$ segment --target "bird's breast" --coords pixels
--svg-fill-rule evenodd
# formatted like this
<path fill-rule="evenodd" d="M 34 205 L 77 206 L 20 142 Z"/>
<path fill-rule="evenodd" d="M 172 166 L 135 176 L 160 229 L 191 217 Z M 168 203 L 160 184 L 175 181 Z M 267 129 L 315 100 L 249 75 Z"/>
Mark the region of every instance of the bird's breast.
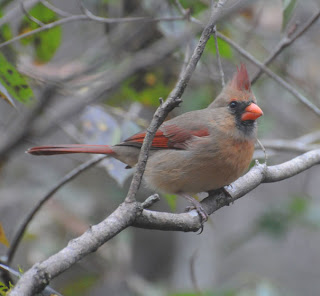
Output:
<path fill-rule="evenodd" d="M 148 161 L 145 173 L 145 178 L 149 186 L 153 188 L 164 192 L 176 194 L 181 192 L 190 193 L 197 193 L 217 189 L 229 184 L 241 176 L 249 166 L 254 150 L 254 141 L 239 141 L 230 139 L 226 139 L 218 143 L 203 145 L 199 147 L 193 147 L 189 150 L 159 150 L 152 154 Z"/>

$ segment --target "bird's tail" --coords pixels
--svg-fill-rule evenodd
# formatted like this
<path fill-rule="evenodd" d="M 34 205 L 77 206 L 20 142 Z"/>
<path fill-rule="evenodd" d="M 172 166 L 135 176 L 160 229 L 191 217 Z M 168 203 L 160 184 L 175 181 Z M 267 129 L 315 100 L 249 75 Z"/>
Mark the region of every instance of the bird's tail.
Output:
<path fill-rule="evenodd" d="M 62 154 L 81 153 L 102 154 L 112 154 L 113 152 L 111 146 L 107 145 L 95 145 L 73 144 L 69 144 L 67 145 L 62 145 L 42 146 L 34 147 L 27 150 L 26 152 L 35 155 L 49 155 Z"/>

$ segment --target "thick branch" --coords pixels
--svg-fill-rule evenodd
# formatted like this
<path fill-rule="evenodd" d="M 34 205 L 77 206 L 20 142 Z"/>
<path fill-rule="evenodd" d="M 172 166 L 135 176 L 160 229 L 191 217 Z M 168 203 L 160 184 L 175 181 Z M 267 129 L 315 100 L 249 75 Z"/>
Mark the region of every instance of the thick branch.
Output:
<path fill-rule="evenodd" d="M 263 164 L 257 164 L 246 174 L 230 185 L 227 189 L 231 196 L 231 198 L 222 192 L 211 194 L 201 202 L 205 210 L 210 214 L 240 198 L 258 186 L 262 183 L 266 183 L 277 182 L 294 176 L 310 168 L 315 165 L 320 164 L 320 149 L 316 150 L 310 151 L 284 163 L 277 165 L 268 167 Z M 199 219 L 195 211 L 179 214 L 164 213 L 147 210 L 143 210 L 142 214 L 135 221 L 133 226 L 143 228 L 176 231 L 198 231 L 201 226 Z"/>
<path fill-rule="evenodd" d="M 213 32 L 216 23 L 221 16 L 220 11 L 225 1 L 219 1 L 219 5 L 213 8 L 210 18 L 202 33 L 197 45 L 186 68 L 182 74 L 177 84 L 165 102 L 161 104 L 155 113 L 148 129 L 141 149 L 137 166 L 137 170 L 132 180 L 126 200 L 127 202 L 131 202 L 135 200 L 135 195 L 141 183 L 144 171 L 147 163 L 148 155 L 155 133 L 171 110 L 176 107 L 181 103 L 181 97 L 190 79 L 203 52 L 207 42 Z"/>
<path fill-rule="evenodd" d="M 146 137 L 142 146 L 136 172 L 134 176 L 127 196 L 124 203 L 104 221 L 95 226 L 78 238 L 70 242 L 67 247 L 62 250 L 41 263 L 36 264 L 22 276 L 10 294 L 11 296 L 18 295 L 30 296 L 44 288 L 48 284 L 50 280 L 69 268 L 73 264 L 95 250 L 122 230 L 131 225 L 136 218 L 141 214 L 142 206 L 135 201 L 135 195 L 140 185 L 146 164 L 148 154 L 155 132 L 164 120 L 168 113 L 181 102 L 181 97 L 202 54 L 206 44 L 212 33 L 216 22 L 223 15 L 219 11 L 224 1 L 220 0 L 218 5 L 212 12 L 210 19 L 201 36 L 187 67 L 167 100 L 158 108 L 148 129 Z"/>
<path fill-rule="evenodd" d="M 11 296 L 30 296 L 42 290 L 49 282 L 53 278 L 57 276 L 90 253 L 94 252 L 104 243 L 132 224 L 137 215 L 141 212 L 142 208 L 139 203 L 123 203 L 107 218 L 98 224 L 93 226 L 82 235 L 68 243 L 68 246 L 46 260 L 36 264 L 23 275 L 18 282 L 15 287 L 10 293 Z"/>

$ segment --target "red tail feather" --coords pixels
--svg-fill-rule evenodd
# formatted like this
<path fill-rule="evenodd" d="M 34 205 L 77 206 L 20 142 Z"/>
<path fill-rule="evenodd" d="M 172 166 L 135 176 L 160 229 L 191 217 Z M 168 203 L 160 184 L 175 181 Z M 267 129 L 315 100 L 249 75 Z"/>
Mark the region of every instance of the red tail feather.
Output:
<path fill-rule="evenodd" d="M 44 146 L 34 147 L 27 150 L 26 152 L 35 155 L 50 155 L 61 154 L 82 153 L 103 154 L 112 154 L 113 152 L 109 145 L 92 145 L 74 144 L 71 144 L 67 145 L 62 145 Z"/>

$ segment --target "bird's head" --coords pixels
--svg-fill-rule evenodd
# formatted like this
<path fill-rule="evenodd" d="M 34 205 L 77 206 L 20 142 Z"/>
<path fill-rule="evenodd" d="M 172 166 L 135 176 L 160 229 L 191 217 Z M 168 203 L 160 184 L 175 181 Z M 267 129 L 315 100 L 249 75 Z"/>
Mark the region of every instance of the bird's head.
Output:
<path fill-rule="evenodd" d="M 238 68 L 231 81 L 229 81 L 220 94 L 209 106 L 208 108 L 226 108 L 228 113 L 234 116 L 237 127 L 244 131 L 249 130 L 255 126 L 255 122 L 259 117 L 263 115 L 263 112 L 257 104 L 257 101 L 251 89 L 251 85 L 247 70 L 245 65 L 241 64 L 240 68 Z"/>

